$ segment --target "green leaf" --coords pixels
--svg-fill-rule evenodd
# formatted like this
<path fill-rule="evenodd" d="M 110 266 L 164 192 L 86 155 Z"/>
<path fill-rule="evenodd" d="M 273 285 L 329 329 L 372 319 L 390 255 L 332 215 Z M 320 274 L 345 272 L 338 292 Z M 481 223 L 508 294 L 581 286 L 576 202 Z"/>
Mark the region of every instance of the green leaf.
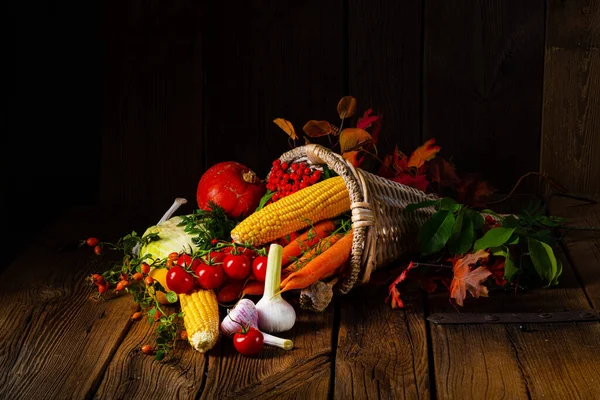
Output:
<path fill-rule="evenodd" d="M 520 239 L 519 235 L 516 232 L 512 234 L 512 235 L 509 239 L 505 244 L 508 245 L 514 245 L 519 243 Z"/>
<path fill-rule="evenodd" d="M 165 355 L 165 351 L 163 350 L 158 350 L 156 354 L 155 359 L 157 361 L 161 361 L 163 360 Z"/>
<path fill-rule="evenodd" d="M 178 298 L 177 294 L 173 291 L 170 291 L 166 293 L 166 298 L 169 303 L 173 303 L 177 302 Z"/>
<path fill-rule="evenodd" d="M 520 269 L 516 267 L 513 259 L 508 249 L 504 245 L 499 247 L 493 248 L 491 250 L 491 254 L 495 256 L 500 256 L 505 258 L 504 273 L 503 278 L 510 282 L 511 282 L 515 274 L 519 273 Z"/>
<path fill-rule="evenodd" d="M 519 224 L 519 220 L 513 216 L 511 215 L 508 216 L 503 219 L 502 223 L 502 227 L 509 228 L 517 228 Z"/>
<path fill-rule="evenodd" d="M 506 243 L 510 239 L 512 235 L 515 230 L 514 228 L 506 228 L 498 227 L 490 230 L 481 238 L 476 241 L 474 245 L 474 250 L 476 251 L 488 248 L 498 247 Z"/>
<path fill-rule="evenodd" d="M 414 203 L 408 204 L 405 208 L 405 212 L 409 213 L 421 208 L 430 207 L 435 205 L 439 203 L 441 201 L 437 200 L 429 200 L 418 203 Z"/>
<path fill-rule="evenodd" d="M 559 260 L 561 259 L 557 259 L 557 271 L 556 275 L 552 281 L 550 286 L 554 286 L 558 285 L 559 281 L 559 279 L 558 279 L 562 274 L 563 270 L 563 266 L 561 261 Z"/>
<path fill-rule="evenodd" d="M 440 209 L 442 210 L 446 210 L 454 212 L 458 211 L 462 206 L 456 202 L 456 201 L 451 198 L 443 198 L 440 203 Z"/>
<path fill-rule="evenodd" d="M 484 217 L 478 212 L 468 208 L 465 209 L 465 210 L 472 221 L 474 230 L 478 230 L 481 229 L 485 222 Z"/>
<path fill-rule="evenodd" d="M 446 210 L 440 210 L 433 215 L 422 227 L 419 232 L 419 242 L 420 252 L 424 255 L 429 255 L 439 251 L 445 246 L 451 235 L 455 220 L 454 214 Z"/>
<path fill-rule="evenodd" d="M 266 204 L 273 196 L 275 193 L 275 192 L 268 190 L 267 191 L 260 200 L 259 204 L 255 211 L 258 211 L 262 209 Z"/>
<path fill-rule="evenodd" d="M 457 215 L 455 224 L 454 224 L 452 236 L 448 242 L 448 248 L 451 253 L 462 255 L 469 251 L 472 246 L 475 239 L 475 234 L 471 217 L 462 210 Z"/>
<path fill-rule="evenodd" d="M 546 281 L 548 286 L 550 286 L 558 274 L 558 268 L 557 261 L 552 249 L 548 244 L 532 238 L 528 238 L 528 246 L 530 257 L 536 271 L 542 280 Z"/>

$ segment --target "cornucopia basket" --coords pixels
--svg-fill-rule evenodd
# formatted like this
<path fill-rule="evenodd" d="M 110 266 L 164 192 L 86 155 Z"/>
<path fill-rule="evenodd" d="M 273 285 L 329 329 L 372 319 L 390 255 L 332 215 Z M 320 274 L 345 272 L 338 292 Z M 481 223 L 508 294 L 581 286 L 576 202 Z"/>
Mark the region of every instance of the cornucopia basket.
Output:
<path fill-rule="evenodd" d="M 355 286 L 368 282 L 373 271 L 388 265 L 416 248 L 419 229 L 435 211 L 432 207 L 421 208 L 410 213 L 405 213 L 405 207 L 411 203 L 415 203 L 438 198 L 434 195 L 427 194 L 419 190 L 370 173 L 354 166 L 338 154 L 323 146 L 315 144 L 309 144 L 292 149 L 279 157 L 281 162 L 304 162 L 316 168 L 325 165 L 342 177 L 350 195 L 353 232 L 354 230 L 350 268 L 345 270 L 334 288 L 338 294 L 346 294 Z"/>

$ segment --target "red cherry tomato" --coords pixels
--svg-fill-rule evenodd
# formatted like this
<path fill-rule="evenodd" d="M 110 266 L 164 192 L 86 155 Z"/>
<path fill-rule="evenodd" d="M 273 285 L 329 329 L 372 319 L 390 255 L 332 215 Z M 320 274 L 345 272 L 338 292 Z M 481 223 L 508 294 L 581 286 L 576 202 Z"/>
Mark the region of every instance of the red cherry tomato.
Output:
<path fill-rule="evenodd" d="M 223 252 L 218 252 L 212 251 L 206 256 L 204 256 L 204 260 L 205 260 L 207 264 L 212 265 L 218 264 L 222 264 L 224 259 L 227 255 L 227 254 Z"/>
<path fill-rule="evenodd" d="M 254 355 L 258 353 L 263 349 L 264 345 L 264 338 L 261 332 L 254 328 L 250 327 L 247 331 L 244 329 L 234 334 L 233 340 L 234 346 L 238 352 L 244 355 L 249 356 Z"/>
<path fill-rule="evenodd" d="M 225 258 L 223 262 L 223 267 L 225 274 L 234 279 L 240 280 L 245 278 L 249 275 L 251 268 L 251 263 L 248 257 L 244 255 L 229 254 Z"/>
<path fill-rule="evenodd" d="M 191 256 L 187 254 L 183 254 L 177 258 L 177 265 L 193 271 L 200 263 L 201 265 L 201 260 L 199 259 L 194 259 L 192 260 Z"/>
<path fill-rule="evenodd" d="M 187 293 L 194 289 L 195 283 L 193 276 L 186 271 L 183 267 L 178 266 L 174 266 L 167 271 L 166 281 L 168 288 L 178 294 Z"/>
<path fill-rule="evenodd" d="M 252 262 L 252 272 L 254 276 L 257 281 L 264 282 L 266 278 L 266 273 L 268 256 L 257 256 Z"/>
<path fill-rule="evenodd" d="M 244 255 L 248 257 L 251 261 L 257 255 L 255 251 L 249 248 L 243 247 L 236 247 L 234 251 L 234 247 L 228 247 L 223 250 L 226 254 L 231 254 Z"/>
<path fill-rule="evenodd" d="M 207 290 L 218 288 L 220 286 L 221 286 L 224 280 L 224 275 L 223 268 L 218 265 L 208 265 L 201 263 L 195 269 L 196 280 L 200 287 Z"/>

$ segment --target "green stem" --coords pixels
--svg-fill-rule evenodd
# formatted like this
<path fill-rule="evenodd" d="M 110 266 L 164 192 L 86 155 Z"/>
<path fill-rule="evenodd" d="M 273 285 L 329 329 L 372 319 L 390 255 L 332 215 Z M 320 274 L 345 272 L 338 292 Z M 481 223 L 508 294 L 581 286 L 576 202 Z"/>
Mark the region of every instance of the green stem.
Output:
<path fill-rule="evenodd" d="M 264 298 L 271 299 L 280 290 L 281 276 L 282 255 L 283 247 L 277 244 L 271 244 L 269 250 L 267 264 L 266 276 L 264 290 Z"/>

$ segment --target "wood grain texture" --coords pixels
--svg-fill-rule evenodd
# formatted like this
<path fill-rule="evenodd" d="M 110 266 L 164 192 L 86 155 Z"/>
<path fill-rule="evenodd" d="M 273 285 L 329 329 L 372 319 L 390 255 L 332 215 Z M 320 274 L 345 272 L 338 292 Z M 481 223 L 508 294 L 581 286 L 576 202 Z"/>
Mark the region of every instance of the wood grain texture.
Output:
<path fill-rule="evenodd" d="M 0 342 L 2 346 L 0 353 L 0 398 L 62 398 L 67 397 L 82 398 L 91 397 L 98 385 L 106 367 L 130 326 L 129 316 L 135 308 L 127 297 L 119 297 L 99 302 L 90 299 L 95 290 L 84 279 L 91 273 L 105 270 L 115 259 L 108 256 L 96 258 L 89 247 L 77 249 L 77 242 L 93 233 L 108 240 L 114 232 L 110 229 L 126 228 L 131 219 L 125 217 L 120 220 L 88 210 L 62 215 L 59 221 L 28 246 L 22 255 L 13 262 L 0 279 Z"/>
<path fill-rule="evenodd" d="M 545 398 L 560 399 L 577 397 L 593 399 L 600 395 L 600 388 L 595 384 L 600 378 L 600 353 L 591 350 L 600 346 L 600 323 L 576 323 L 575 324 L 483 325 L 431 326 L 433 353 L 437 395 L 441 398 Z M 564 310 L 590 310 L 590 305 L 565 255 L 560 253 L 564 268 L 560 288 L 531 290 L 523 294 L 504 295 L 500 293 L 492 293 L 488 299 L 470 299 L 459 312 L 548 312 Z M 431 312 L 453 312 L 446 293 L 441 297 L 435 296 L 430 300 Z"/>
<path fill-rule="evenodd" d="M 103 24 L 103 34 L 106 45 L 106 58 L 105 126 L 102 143 L 101 203 L 129 205 L 149 204 L 167 208 L 175 197 L 184 197 L 195 202 L 195 193 L 198 181 L 204 169 L 203 104 L 202 3 L 184 0 L 166 3 L 144 0 L 135 2 L 110 2 L 106 7 Z"/>
<path fill-rule="evenodd" d="M 423 308 L 423 296 L 414 294 L 412 299 L 406 302 L 406 310 L 392 309 L 385 301 L 388 287 L 368 285 L 364 287 L 354 289 L 347 295 L 339 298 L 340 308 L 340 325 L 335 368 L 335 398 L 341 399 L 354 398 L 405 398 L 410 399 L 430 397 L 429 388 L 429 371 L 427 349 L 427 338 Z"/>
<path fill-rule="evenodd" d="M 545 4 L 544 0 L 524 1 L 517 0 L 507 1 L 461 1 L 448 2 L 425 2 L 424 21 L 424 60 L 423 129 L 425 138 L 434 138 L 442 148 L 440 155 L 454 159 L 459 173 L 478 172 L 501 192 L 507 192 L 525 172 L 539 171 L 539 142 L 541 126 L 541 105 L 544 41 L 544 16 Z"/>
<path fill-rule="evenodd" d="M 550 0 L 548 8 L 547 36 L 545 62 L 541 159 L 541 171 L 546 173 L 572 192 L 585 193 L 600 193 L 600 112 L 600 0 L 582 0 L 568 1 Z"/>
<path fill-rule="evenodd" d="M 310 0 L 302 2 L 260 1 L 247 1 L 233 6 L 223 2 L 213 5 L 207 29 L 214 33 L 206 44 L 207 77 L 205 94 L 206 102 L 206 134 L 207 166 L 218 162 L 235 160 L 249 166 L 261 176 L 266 176 L 272 160 L 290 148 L 286 134 L 271 121 L 279 117 L 289 120 L 300 135 L 305 123 L 310 120 L 328 120 L 336 125 L 339 121 L 336 110 L 337 103 L 344 94 L 343 35 L 343 0 L 327 1 Z M 296 145 L 303 145 L 305 140 L 301 138 Z"/>
<path fill-rule="evenodd" d="M 276 335 L 294 340 L 294 349 L 287 351 L 272 347 L 267 347 L 256 357 L 247 357 L 237 353 L 229 339 L 222 339 L 209 354 L 208 373 L 202 399 L 227 399 L 231 398 L 242 399 L 260 398 L 265 399 L 309 399 L 326 399 L 330 390 L 330 375 L 332 350 L 333 304 L 322 313 L 307 312 L 296 308 L 297 314 L 296 324 L 292 330 Z"/>
<path fill-rule="evenodd" d="M 107 368 L 95 398 L 104 399 L 150 398 L 187 399 L 194 398 L 202 389 L 203 380 L 206 364 L 206 356 L 192 349 L 187 342 L 179 341 L 170 358 L 164 362 L 156 362 L 153 356 L 144 355 L 140 350 L 141 346 L 145 344 L 153 344 L 155 340 L 155 327 L 149 326 L 145 318 L 138 322 L 135 322 L 124 340 L 119 347 Z M 172 310 L 178 310 L 177 306 L 172 306 Z"/>
<path fill-rule="evenodd" d="M 571 230 L 566 235 L 563 242 L 574 269 L 582 284 L 588 299 L 595 308 L 600 308 L 600 231 Z M 549 202 L 549 210 L 552 215 L 568 218 L 567 225 L 576 228 L 600 228 L 600 205 L 583 203 L 579 201 L 555 197 Z"/>
<path fill-rule="evenodd" d="M 421 89 L 421 49 L 422 31 L 421 0 L 390 1 L 380 0 L 375 1 L 359 0 L 348 2 L 348 67 L 349 93 L 357 98 L 359 114 L 372 107 L 374 113 L 380 112 L 384 114 L 381 138 L 378 148 L 385 153 L 392 152 L 396 143 L 401 151 L 409 154 L 421 143 L 420 111 Z"/>

